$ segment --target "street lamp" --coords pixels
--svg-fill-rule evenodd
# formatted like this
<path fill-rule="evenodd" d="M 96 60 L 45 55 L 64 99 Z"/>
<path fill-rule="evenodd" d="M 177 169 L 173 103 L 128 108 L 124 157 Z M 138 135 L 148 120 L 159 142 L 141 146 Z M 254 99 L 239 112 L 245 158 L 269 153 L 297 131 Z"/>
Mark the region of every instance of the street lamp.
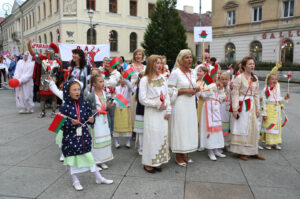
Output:
<path fill-rule="evenodd" d="M 92 33 L 93 28 L 92 17 L 93 19 L 94 10 L 90 9 L 89 8 L 88 13 L 90 20 L 90 29 L 91 27 L 90 34 L 90 42 L 92 45 L 93 41 L 93 31 Z"/>
<path fill-rule="evenodd" d="M 202 3 L 201 0 L 198 1 L 200 1 L 199 4 L 199 20 L 197 25 L 201 27 L 202 25 L 202 15 L 201 13 L 202 9 L 202 5 L 201 7 Z M 201 43 L 200 41 L 197 47 L 198 49 L 198 55 L 195 56 L 198 56 L 198 60 L 201 60 L 201 54 L 202 50 Z M 202 60 L 204 63 L 203 54 L 202 56 Z"/>
<path fill-rule="evenodd" d="M 7 12 L 11 9 L 12 9 L 13 6 L 9 3 L 4 3 L 2 6 L 2 8 L 5 12 L 5 18 L 9 17 L 8 16 L 8 13 Z"/>

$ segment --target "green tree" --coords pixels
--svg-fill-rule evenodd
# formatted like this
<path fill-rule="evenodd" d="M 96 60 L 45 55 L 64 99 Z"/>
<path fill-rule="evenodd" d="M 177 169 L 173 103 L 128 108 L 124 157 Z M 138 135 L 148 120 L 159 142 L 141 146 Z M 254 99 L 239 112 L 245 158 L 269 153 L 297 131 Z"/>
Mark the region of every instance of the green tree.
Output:
<path fill-rule="evenodd" d="M 164 55 L 167 57 L 167 62 L 171 69 L 175 62 L 177 56 L 180 50 L 189 48 L 186 42 L 186 31 L 181 21 L 178 10 L 176 8 L 177 0 L 158 0 L 155 8 L 151 16 L 151 20 L 147 27 L 146 31 L 144 35 L 144 41 L 141 46 L 145 49 L 145 53 L 148 57 L 153 54 Z"/>

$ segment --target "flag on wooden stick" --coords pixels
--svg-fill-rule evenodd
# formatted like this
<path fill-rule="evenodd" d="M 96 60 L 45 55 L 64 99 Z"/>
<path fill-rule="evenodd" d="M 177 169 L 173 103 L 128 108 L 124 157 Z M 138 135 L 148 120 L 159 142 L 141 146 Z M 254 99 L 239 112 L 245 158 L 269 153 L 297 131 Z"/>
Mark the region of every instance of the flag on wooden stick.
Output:
<path fill-rule="evenodd" d="M 120 94 L 117 94 L 114 99 L 124 108 L 129 104 L 129 101 Z"/>
<path fill-rule="evenodd" d="M 61 114 L 62 113 L 57 113 L 51 124 L 48 129 L 48 130 L 53 132 L 57 134 L 63 125 L 67 117 L 66 116 Z"/>

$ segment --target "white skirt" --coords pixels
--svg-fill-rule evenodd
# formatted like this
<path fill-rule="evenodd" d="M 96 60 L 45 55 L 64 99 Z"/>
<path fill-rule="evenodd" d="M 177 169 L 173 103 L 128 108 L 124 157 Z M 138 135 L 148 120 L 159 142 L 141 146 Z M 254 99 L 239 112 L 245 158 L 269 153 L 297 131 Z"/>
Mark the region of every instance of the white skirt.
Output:
<path fill-rule="evenodd" d="M 145 107 L 144 122 L 143 146 L 142 164 L 154 167 L 160 166 L 160 165 L 168 162 L 170 158 L 168 138 L 168 121 L 163 118 L 167 111 L 160 111 L 156 109 L 148 107 Z"/>
<path fill-rule="evenodd" d="M 190 96 L 182 95 L 178 96 L 172 108 L 171 123 L 171 129 L 170 133 L 171 139 L 171 149 L 173 153 L 188 153 L 196 151 L 198 146 L 198 125 L 196 107 L 195 96 Z"/>

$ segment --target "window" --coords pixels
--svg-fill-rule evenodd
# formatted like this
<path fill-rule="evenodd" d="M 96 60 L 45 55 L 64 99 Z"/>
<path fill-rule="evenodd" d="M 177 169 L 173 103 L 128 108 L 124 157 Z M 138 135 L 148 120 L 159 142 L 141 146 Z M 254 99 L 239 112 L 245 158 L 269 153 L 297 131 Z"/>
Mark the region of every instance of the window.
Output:
<path fill-rule="evenodd" d="M 87 34 L 87 44 L 96 44 L 96 31 L 93 27 L 93 29 L 90 29 L 92 28 L 88 29 Z"/>
<path fill-rule="evenodd" d="M 137 1 L 133 0 L 130 0 L 130 15 L 133 16 L 137 16 Z"/>
<path fill-rule="evenodd" d="M 47 37 L 45 33 L 44 36 L 44 43 L 47 44 Z"/>
<path fill-rule="evenodd" d="M 86 1 L 87 7 L 88 11 L 90 9 L 95 10 L 95 1 L 97 0 L 88 0 Z"/>
<path fill-rule="evenodd" d="M 225 50 L 225 61 L 227 62 L 231 62 L 235 61 L 235 50 L 236 52 L 235 45 L 232 43 L 228 43 L 227 45 L 226 43 Z"/>
<path fill-rule="evenodd" d="M 50 11 L 49 16 L 53 15 L 52 14 L 52 0 L 49 0 L 49 13 Z"/>
<path fill-rule="evenodd" d="M 39 36 L 39 43 L 41 43 L 41 36 Z"/>
<path fill-rule="evenodd" d="M 29 28 L 33 27 L 32 26 L 32 24 L 31 21 L 32 23 L 31 18 L 31 13 L 29 16 Z"/>
<path fill-rule="evenodd" d="M 293 42 L 289 39 L 285 39 L 286 43 L 286 47 L 284 48 L 281 47 L 283 42 L 283 41 L 280 43 L 281 55 L 281 59 L 282 63 L 287 64 L 293 63 L 293 54 L 294 46 Z"/>
<path fill-rule="evenodd" d="M 227 14 L 227 26 L 235 25 L 235 10 L 231 11 L 228 11 Z"/>
<path fill-rule="evenodd" d="M 50 42 L 53 42 L 53 36 L 51 31 L 50 34 Z"/>
<path fill-rule="evenodd" d="M 117 0 L 109 0 L 109 12 L 113 13 L 117 13 Z"/>
<path fill-rule="evenodd" d="M 148 6 L 148 18 L 151 18 L 152 13 L 155 8 L 155 4 L 149 3 Z"/>
<path fill-rule="evenodd" d="M 294 0 L 290 0 L 286 1 L 283 1 L 283 17 L 290 17 L 294 16 Z"/>
<path fill-rule="evenodd" d="M 112 30 L 111 40 L 110 45 L 110 50 L 112 51 L 116 51 L 114 52 L 118 51 L 118 33 L 114 30 Z"/>
<path fill-rule="evenodd" d="M 254 57 L 255 61 L 262 61 L 262 44 L 258 41 L 253 41 L 250 45 L 250 56 Z"/>
<path fill-rule="evenodd" d="M 134 32 L 133 31 L 130 35 L 130 52 L 134 52 L 137 48 L 137 34 Z"/>
<path fill-rule="evenodd" d="M 39 22 L 41 20 L 41 16 L 40 5 L 38 8 L 38 14 Z"/>
<path fill-rule="evenodd" d="M 253 7 L 253 16 L 252 21 L 254 22 L 258 22 L 262 21 L 262 7 L 260 6 L 256 7 Z"/>
<path fill-rule="evenodd" d="M 59 9 L 59 0 L 57 0 L 56 3 L 56 10 L 58 13 Z"/>
<path fill-rule="evenodd" d="M 46 6 L 44 1 L 43 5 L 44 17 L 45 20 L 46 16 Z"/>

